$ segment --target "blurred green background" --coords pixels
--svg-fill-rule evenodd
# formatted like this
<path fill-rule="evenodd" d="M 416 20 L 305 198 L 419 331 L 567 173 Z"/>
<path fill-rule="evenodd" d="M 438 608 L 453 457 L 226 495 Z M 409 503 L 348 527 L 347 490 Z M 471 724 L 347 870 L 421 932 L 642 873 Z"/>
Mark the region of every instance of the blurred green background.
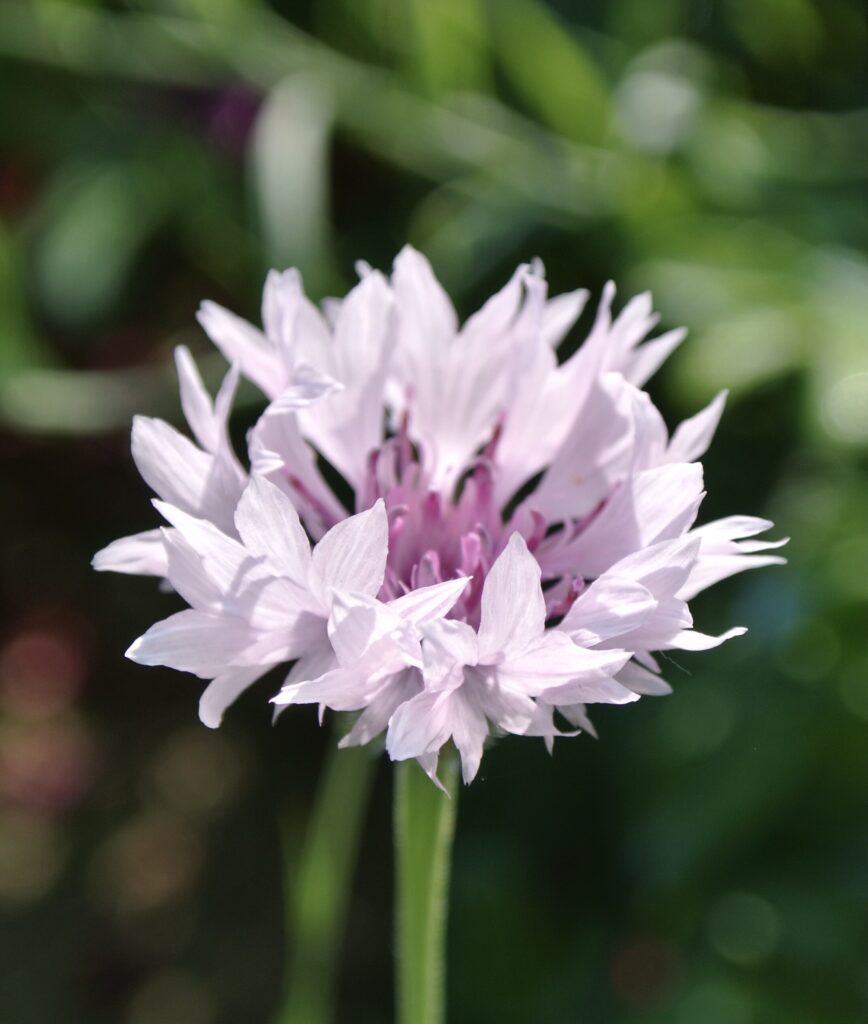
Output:
<path fill-rule="evenodd" d="M 868 1018 L 868 10 L 862 0 L 408 0 L 14 2 L 0 2 L 0 444 L 3 473 L 0 662 L 0 1019 L 11 1024 L 253 1024 L 266 1021 L 278 998 L 283 952 L 278 812 L 288 815 L 291 843 L 300 844 L 329 735 L 301 708 L 270 727 L 266 681 L 239 702 L 218 734 L 196 722 L 197 680 L 125 662 L 124 647 L 171 606 L 152 580 L 96 576 L 87 563 L 97 547 L 155 521 L 127 450 L 133 411 L 178 417 L 170 350 L 185 341 L 216 380 L 222 369 L 193 321 L 198 301 L 209 296 L 255 319 L 265 269 L 296 263 L 315 298 L 345 290 L 358 257 L 384 268 L 406 240 L 425 251 L 465 315 L 529 256 L 542 256 L 554 291 L 617 280 L 620 299 L 650 287 L 665 326 L 688 325 L 690 338 L 650 388 L 671 423 L 695 411 L 720 387 L 732 389 L 731 403 L 706 464 L 709 493 L 702 515 L 767 514 L 792 538 L 789 566 L 731 580 L 695 603 L 701 629 L 746 623 L 750 635 L 706 656 L 680 655 L 666 666 L 676 695 L 595 715 L 601 739 L 559 743 L 551 759 L 540 742 L 504 740 L 487 753 L 480 778 L 460 798 L 449 955 L 451 1020 L 488 1024 L 856 1024 Z M 375 1024 L 392 1020 L 390 773 L 381 756 L 364 833 L 340 969 L 339 1022 Z M 237 415 L 239 438 L 257 408 L 248 392 Z"/>

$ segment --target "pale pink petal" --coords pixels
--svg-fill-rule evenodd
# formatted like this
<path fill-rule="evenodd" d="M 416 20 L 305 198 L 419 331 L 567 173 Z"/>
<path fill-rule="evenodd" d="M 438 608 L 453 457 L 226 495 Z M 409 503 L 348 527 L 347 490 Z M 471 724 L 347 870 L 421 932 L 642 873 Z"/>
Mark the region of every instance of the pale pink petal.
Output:
<path fill-rule="evenodd" d="M 164 421 L 137 415 L 133 420 L 132 437 L 132 455 L 141 476 L 158 496 L 188 511 L 198 511 L 203 504 L 214 463 L 213 456 L 201 450 L 190 440 Z"/>
<path fill-rule="evenodd" d="M 560 707 L 573 705 L 579 703 L 583 704 L 602 703 L 617 705 L 632 703 L 639 699 L 639 695 L 611 677 L 602 675 L 582 677 L 558 687 L 554 687 L 545 693 L 545 699 Z"/>
<path fill-rule="evenodd" d="M 327 637 L 325 629 L 323 629 L 320 644 L 312 647 L 294 663 L 286 677 L 284 685 L 289 686 L 307 680 L 314 679 L 337 667 L 336 658 Z"/>
<path fill-rule="evenodd" d="M 293 704 L 320 704 L 337 711 L 355 711 L 364 708 L 380 690 L 384 682 L 383 678 L 371 678 L 354 668 L 338 666 L 313 679 L 300 681 L 284 687 L 271 701 L 278 706 Z"/>
<path fill-rule="evenodd" d="M 722 390 L 708 406 L 699 413 L 681 423 L 673 434 L 666 453 L 666 460 L 672 462 L 692 462 L 704 455 L 711 442 L 725 407 L 728 392 Z"/>
<path fill-rule="evenodd" d="M 235 466 L 228 460 L 203 451 L 167 423 L 160 420 L 137 416 L 133 420 L 132 441 L 132 454 L 141 476 L 159 497 L 192 514 L 204 515 L 222 527 L 231 529 L 232 516 L 243 486 L 243 479 Z"/>
<path fill-rule="evenodd" d="M 264 415 L 272 416 L 284 414 L 301 410 L 329 396 L 343 391 L 343 385 L 324 373 L 307 365 L 300 365 L 293 371 L 290 381 L 268 406 Z"/>
<path fill-rule="evenodd" d="M 313 549 L 311 587 L 320 599 L 328 604 L 330 590 L 338 589 L 375 595 L 379 590 L 384 578 L 388 544 L 388 523 L 384 502 L 380 499 L 372 508 L 342 521 L 330 529 Z"/>
<path fill-rule="evenodd" d="M 601 677 L 614 675 L 630 658 L 629 652 L 612 650 L 589 650 L 573 642 L 567 634 L 554 629 L 542 636 L 522 654 L 508 659 L 497 667 L 498 680 L 508 681 L 512 687 L 530 696 L 542 695 L 551 689 L 584 677 L 597 681 Z"/>
<path fill-rule="evenodd" d="M 542 339 L 553 348 L 559 346 L 580 315 L 586 304 L 590 293 L 585 289 L 580 289 L 554 296 L 546 304 L 542 326 Z"/>
<path fill-rule="evenodd" d="M 241 544 L 224 534 L 208 521 L 192 517 L 165 503 L 155 501 L 155 505 L 199 558 L 200 564 L 188 558 L 170 562 L 170 570 L 176 566 L 179 572 L 178 577 L 169 579 L 180 592 L 192 595 L 192 589 L 202 600 L 210 585 L 215 595 L 213 602 L 234 614 L 245 616 L 258 628 L 272 632 L 296 627 L 296 619 L 303 614 L 324 617 L 320 607 L 307 588 L 289 579 L 274 576 Z M 198 579 L 196 573 L 206 576 L 205 580 Z"/>
<path fill-rule="evenodd" d="M 787 561 L 784 557 L 770 555 L 736 554 L 717 555 L 709 554 L 700 556 L 688 582 L 678 595 L 683 599 L 690 600 L 705 589 L 725 579 L 742 572 L 773 565 L 784 565 Z"/>
<path fill-rule="evenodd" d="M 623 477 L 629 468 L 635 446 L 632 391 L 620 375 L 611 374 L 603 377 L 592 387 L 580 412 L 536 490 L 529 497 L 526 504 L 540 512 L 551 521 L 582 517 L 592 511 L 611 490 L 615 482 Z"/>
<path fill-rule="evenodd" d="M 383 443 L 383 396 L 388 363 L 395 342 L 393 298 L 382 274 L 371 272 L 353 289 L 340 306 L 332 347 L 333 371 L 343 389 L 300 416 L 301 430 L 311 442 L 354 488 L 359 488 L 365 479 L 369 454 Z"/>
<path fill-rule="evenodd" d="M 167 567 L 166 576 L 173 589 L 194 609 L 218 613 L 223 610 L 233 614 L 237 609 L 224 606 L 231 604 L 226 598 L 225 588 L 209 574 L 200 555 L 178 530 L 164 528 L 162 531 L 164 548 L 167 554 Z"/>
<path fill-rule="evenodd" d="M 405 665 L 421 666 L 421 653 L 415 628 L 404 620 L 389 606 L 368 595 L 335 590 L 328 625 L 329 638 L 340 664 L 365 670 L 381 674 L 385 669 L 394 670 Z"/>
<path fill-rule="evenodd" d="M 203 678 L 212 678 L 228 669 L 249 648 L 256 638 L 249 625 L 240 618 L 191 610 L 185 610 L 157 623 L 131 645 L 125 656 L 142 665 L 160 665 L 195 674 Z"/>
<path fill-rule="evenodd" d="M 619 671 L 616 677 L 617 681 L 639 695 L 658 696 L 665 696 L 672 692 L 671 686 L 657 674 L 652 672 L 631 660 Z"/>
<path fill-rule="evenodd" d="M 668 430 L 661 414 L 647 394 L 626 383 L 625 388 L 631 400 L 631 412 L 633 424 L 633 446 L 631 471 L 635 474 L 647 469 L 653 469 L 665 461 L 668 441 Z"/>
<path fill-rule="evenodd" d="M 216 452 L 221 443 L 221 433 L 211 398 L 205 388 L 193 358 L 186 346 L 180 345 L 175 348 L 175 360 L 178 377 L 181 403 L 186 420 L 194 436 L 203 449 L 212 453 Z"/>
<path fill-rule="evenodd" d="M 420 351 L 436 348 L 450 343 L 457 332 L 458 321 L 450 299 L 437 280 L 427 259 L 410 246 L 405 246 L 394 260 L 392 283 L 401 312 L 401 323 L 400 327 L 402 343 Z"/>
<path fill-rule="evenodd" d="M 687 604 L 678 598 L 670 595 L 659 597 L 655 610 L 647 619 L 632 630 L 604 643 L 605 648 L 614 645 L 634 651 L 660 650 L 667 649 L 672 643 L 674 637 L 694 624 Z"/>
<path fill-rule="evenodd" d="M 281 609 L 279 599 L 277 606 L 269 617 L 275 622 L 282 617 L 284 621 L 279 628 L 268 631 L 260 628 L 259 637 L 236 661 L 237 665 L 278 664 L 307 656 L 310 652 L 319 650 L 326 638 L 326 626 L 324 618 L 307 611 L 298 611 L 288 615 L 285 606 Z"/>
<path fill-rule="evenodd" d="M 514 533 L 506 546 L 494 563 L 484 583 L 481 601 L 481 618 L 479 630 L 479 663 L 493 663 L 514 652 L 521 652 L 543 633 L 546 618 L 545 603 L 540 584 L 541 574 L 539 564 L 529 552 L 526 543 L 519 533 Z"/>
<path fill-rule="evenodd" d="M 529 274 L 530 269 L 528 265 L 520 265 L 505 286 L 488 299 L 480 309 L 469 318 L 460 330 L 458 344 L 466 349 L 481 345 L 485 346 L 489 349 L 500 341 L 513 325 L 520 308 L 523 292 L 523 286 Z"/>
<path fill-rule="evenodd" d="M 622 559 L 600 577 L 579 597 L 561 625 L 579 642 L 594 643 L 593 633 L 581 633 L 583 607 L 586 602 L 593 605 L 598 599 L 613 606 L 613 623 L 617 621 L 618 607 L 617 594 L 621 587 L 642 587 L 653 599 L 654 605 L 632 621 L 624 621 L 625 629 L 601 637 L 595 642 L 634 650 L 666 648 L 675 633 L 693 625 L 686 603 L 676 596 L 694 566 L 700 542 L 689 534 L 682 537 L 652 545 Z M 607 593 L 611 589 L 613 598 L 607 601 Z"/>
<path fill-rule="evenodd" d="M 675 635 L 670 643 L 670 648 L 690 651 L 699 651 L 711 649 L 718 646 L 727 640 L 746 634 L 746 627 L 734 627 L 719 636 L 712 636 L 691 630 L 682 631 Z"/>
<path fill-rule="evenodd" d="M 199 704 L 199 718 L 208 728 L 218 728 L 222 722 L 225 711 L 246 689 L 268 671 L 268 667 L 255 666 L 250 668 L 232 669 L 214 678 L 202 693 Z"/>
<path fill-rule="evenodd" d="M 630 382 L 638 387 L 642 387 L 654 374 L 670 355 L 684 340 L 687 334 L 686 330 L 679 328 L 668 332 L 640 346 L 630 359 L 625 368 L 625 375 Z"/>
<path fill-rule="evenodd" d="M 389 606 L 399 615 L 408 621 L 420 626 L 441 618 L 450 611 L 471 581 L 471 577 L 462 577 L 426 587 L 419 588 L 389 602 Z"/>
<path fill-rule="evenodd" d="M 557 710 L 568 722 L 597 739 L 598 737 L 596 730 L 587 715 L 586 711 L 586 707 L 582 702 L 570 705 L 560 705 Z"/>
<path fill-rule="evenodd" d="M 612 574 L 605 574 L 579 595 L 558 628 L 568 634 L 575 643 L 588 647 L 629 632 L 644 622 L 657 607 L 657 601 L 646 587 L 632 580 L 620 578 Z"/>
<path fill-rule="evenodd" d="M 708 587 L 739 572 L 774 564 L 785 564 L 785 559 L 779 556 L 757 554 L 763 551 L 780 547 L 787 543 L 787 538 L 775 542 L 744 540 L 771 528 L 772 524 L 766 520 L 754 517 L 732 516 L 711 523 L 692 531 L 692 535 L 700 540 L 699 554 L 688 579 L 679 592 L 681 599 L 688 600 Z"/>
<path fill-rule="evenodd" d="M 119 539 L 111 543 L 94 555 L 92 561 L 93 568 L 98 571 L 109 571 L 128 574 L 166 577 L 168 562 L 161 529 L 154 529 Z"/>
<path fill-rule="evenodd" d="M 543 546 L 538 557 L 546 570 L 554 575 L 566 571 L 580 574 L 588 578 L 599 576 L 622 558 L 658 541 L 672 539 L 684 533 L 694 521 L 703 496 L 703 477 L 701 464 L 668 464 L 641 473 L 624 484 L 590 525 L 573 541 L 565 544 L 559 549 L 553 545 L 551 553 Z"/>
<path fill-rule="evenodd" d="M 276 349 L 257 328 L 214 302 L 206 301 L 200 307 L 197 317 L 201 326 L 230 363 L 238 365 L 245 376 L 249 379 L 268 397 L 273 399 L 282 391 L 286 381 L 286 370 Z"/>
<path fill-rule="evenodd" d="M 222 591 L 228 591 L 239 584 L 242 580 L 256 565 L 256 561 L 242 543 L 229 536 L 208 520 L 197 517 L 167 502 L 155 500 L 153 504 L 163 517 L 176 528 L 182 537 L 201 558 L 206 571 Z"/>
<path fill-rule="evenodd" d="M 314 539 L 321 537 L 329 527 L 346 516 L 346 511 L 338 501 L 317 468 L 315 453 L 300 435 L 296 414 L 285 413 L 278 415 L 263 415 L 250 433 L 249 446 L 252 474 L 264 476 L 286 493 L 295 505 Z"/>
<path fill-rule="evenodd" d="M 549 753 L 553 753 L 554 739 L 561 737 L 567 738 L 578 735 L 580 730 L 576 729 L 565 732 L 556 725 L 554 716 L 557 709 L 553 706 L 540 699 L 533 704 L 533 714 L 527 727 L 523 730 L 522 735 L 543 738 Z"/>
<path fill-rule="evenodd" d="M 482 757 L 485 742 L 489 733 L 488 721 L 481 707 L 473 699 L 472 692 L 467 688 L 462 688 L 448 695 L 452 737 L 461 758 L 463 782 L 468 785 L 476 777 Z"/>
<path fill-rule="evenodd" d="M 450 737 L 452 732 L 450 692 L 425 692 L 421 693 L 400 705 L 390 720 L 386 740 L 386 750 L 392 760 L 405 760 L 437 752 Z"/>
<path fill-rule="evenodd" d="M 476 632 L 465 623 L 454 620 L 439 620 L 426 627 L 424 631 L 424 641 L 422 646 L 423 670 L 426 688 L 432 691 L 453 688 L 460 685 L 464 677 L 464 666 L 476 665 L 478 654 L 478 644 Z"/>
<path fill-rule="evenodd" d="M 319 642 L 312 644 L 294 662 L 277 696 L 284 698 L 278 702 L 276 698 L 272 698 L 271 702 L 274 708 L 274 720 L 293 702 L 293 695 L 300 685 L 324 675 L 337 667 L 335 656 L 328 639 L 324 622 Z"/>
<path fill-rule="evenodd" d="M 421 677 L 416 669 L 407 669 L 389 679 L 369 702 L 357 719 L 349 733 L 342 738 L 338 745 L 342 748 L 366 744 L 379 735 L 387 728 L 390 719 L 400 705 L 415 696 L 421 691 Z"/>
<path fill-rule="evenodd" d="M 420 767 L 439 790 L 449 799 L 451 799 L 451 795 L 440 780 L 437 775 L 439 760 L 439 750 L 418 756 L 416 760 Z"/>
<path fill-rule="evenodd" d="M 285 493 L 262 477 L 253 475 L 241 498 L 235 516 L 235 523 L 243 543 L 251 555 L 265 558 L 270 568 L 279 575 L 284 576 L 303 586 L 307 584 L 311 563 L 311 546 L 294 506 Z"/>
<path fill-rule="evenodd" d="M 523 735 L 536 714 L 535 702 L 524 691 L 524 687 L 516 684 L 514 680 L 497 671 L 469 668 L 466 673 L 466 684 L 462 689 L 465 698 L 474 702 L 483 712 L 496 729 L 506 733 Z"/>
<path fill-rule="evenodd" d="M 330 341 L 328 327 L 316 306 L 305 296 L 301 276 L 297 269 L 292 268 L 283 272 L 269 271 L 263 293 L 262 320 L 268 341 L 272 345 L 288 375 L 301 363 L 307 363 L 328 373 L 330 362 Z"/>

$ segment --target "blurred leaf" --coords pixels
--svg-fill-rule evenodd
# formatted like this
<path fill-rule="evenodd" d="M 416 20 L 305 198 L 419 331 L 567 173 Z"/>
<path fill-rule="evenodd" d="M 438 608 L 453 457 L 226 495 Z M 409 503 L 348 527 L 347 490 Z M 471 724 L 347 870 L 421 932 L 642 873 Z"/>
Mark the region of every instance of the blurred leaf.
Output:
<path fill-rule="evenodd" d="M 86 437 L 116 431 L 127 431 L 135 414 L 156 415 L 178 422 L 182 420 L 174 367 L 168 359 L 159 365 L 104 371 L 81 371 L 58 369 L 26 369 L 0 377 L 0 422 L 18 431 L 39 435 L 44 434 Z M 225 359 L 215 351 L 197 359 L 202 376 L 212 393 L 216 392 L 226 370 Z M 234 405 L 236 412 L 259 405 L 262 395 L 248 381 L 241 381 Z M 185 344 L 193 340 L 193 331 L 172 340 Z"/>
<path fill-rule="evenodd" d="M 736 395 L 799 367 L 801 363 L 804 307 L 785 307 L 759 306 L 749 310 L 739 308 L 713 325 L 693 335 L 688 351 L 679 364 L 680 381 L 689 392 L 704 400 L 726 387 Z"/>
<path fill-rule="evenodd" d="M 304 271 L 307 286 L 312 294 L 321 294 L 335 283 L 331 246 L 331 229 L 329 213 L 331 102 L 320 82 L 312 78 L 299 76 L 286 79 L 273 90 L 261 107 L 255 127 L 251 152 L 251 169 L 257 196 L 268 265 L 281 267 L 298 266 Z"/>
<path fill-rule="evenodd" d="M 822 45 L 824 25 L 812 0 L 726 0 L 725 6 L 731 23 L 744 45 L 757 56 L 773 65 L 781 64 L 796 60 L 806 64 L 815 59 Z"/>
<path fill-rule="evenodd" d="M 35 242 L 34 271 L 36 287 L 47 314 L 56 324 L 71 328 L 83 328 L 104 317 L 116 302 L 131 272 L 140 248 L 154 228 L 162 211 L 158 180 L 152 178 L 154 168 L 146 163 L 93 164 L 71 177 L 64 175 L 46 202 Z"/>
<path fill-rule="evenodd" d="M 483 90 L 491 87 L 488 46 L 489 28 L 485 15 L 482 0 L 408 0 L 411 11 L 412 46 L 405 56 L 412 76 L 420 81 L 428 94 L 438 98 L 456 91 Z"/>
<path fill-rule="evenodd" d="M 93 373 L 57 370 L 35 370 L 22 372 L 6 379 L 0 386 L 0 417 L 8 424 L 19 430 L 36 433 L 89 434 L 124 428 L 130 421 L 133 413 L 165 405 L 168 391 L 168 376 L 156 371 L 137 370 Z"/>
<path fill-rule="evenodd" d="M 0 380 L 18 370 L 50 363 L 50 357 L 43 344 L 34 331 L 23 285 L 20 254 L 17 239 L 0 223 Z"/>
<path fill-rule="evenodd" d="M 622 0 L 609 6 L 610 24 L 609 32 L 618 39 L 642 45 L 682 34 L 689 17 L 688 10 L 691 5 L 691 0 L 657 0 L 653 3 L 649 3 L 645 0 Z"/>
<path fill-rule="evenodd" d="M 190 40 L 184 24 L 179 19 L 164 21 L 134 12 L 127 12 L 121 16 L 107 12 L 96 3 L 71 3 L 67 0 L 8 0 L 0 6 L 0 50 L 53 66 L 82 69 L 89 73 L 107 73 L 159 82 L 167 80 L 197 82 L 209 76 L 208 61 L 203 61 L 195 39 Z"/>
<path fill-rule="evenodd" d="M 493 8 L 497 52 L 511 83 L 528 106 L 549 126 L 567 138 L 594 144 L 602 143 L 609 121 L 609 104 L 608 91 L 603 77 L 580 43 L 545 5 L 529 0 L 500 0 Z"/>

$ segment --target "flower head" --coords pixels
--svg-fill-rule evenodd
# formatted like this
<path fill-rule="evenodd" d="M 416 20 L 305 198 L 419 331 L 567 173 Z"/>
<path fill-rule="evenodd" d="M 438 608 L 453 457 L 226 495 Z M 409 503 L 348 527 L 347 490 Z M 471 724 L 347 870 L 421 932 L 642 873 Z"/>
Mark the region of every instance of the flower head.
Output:
<path fill-rule="evenodd" d="M 210 680 L 199 705 L 202 721 L 216 727 L 229 704 L 261 675 L 282 664 L 292 665 L 274 702 L 278 709 L 301 702 L 359 714 L 342 744 L 365 743 L 383 733 L 392 759 L 415 758 L 435 780 L 439 750 L 451 740 L 460 752 L 466 782 L 478 772 L 485 742 L 493 732 L 553 738 L 593 730 L 586 712 L 590 703 L 621 704 L 668 691 L 653 652 L 706 649 L 744 631 L 738 627 L 714 638 L 694 630 L 687 601 L 714 582 L 745 569 L 782 561 L 753 537 L 771 527 L 765 520 L 738 516 L 694 527 L 704 492 L 700 463 L 725 405 L 723 394 L 670 435 L 642 386 L 683 337 L 679 330 L 646 340 L 656 321 L 648 295 L 638 296 L 613 318 L 614 287 L 606 287 L 590 335 L 572 356 L 560 362 L 556 351 L 587 301 L 583 291 L 548 299 L 541 265 L 525 265 L 463 326 L 423 256 L 405 247 L 389 279 L 363 265 L 360 282 L 345 299 L 318 310 L 305 296 L 296 271 L 268 275 L 260 330 L 211 302 L 203 304 L 199 321 L 232 366 L 213 403 L 186 349 L 177 353 L 183 410 L 196 443 L 162 421 L 136 418 L 132 454 L 167 526 L 114 542 L 95 557 L 95 568 L 164 577 L 190 607 L 152 626 L 126 653 L 136 662 L 169 666 Z M 232 451 L 226 425 L 239 373 L 258 386 L 269 402 L 248 437 L 247 470 Z"/>

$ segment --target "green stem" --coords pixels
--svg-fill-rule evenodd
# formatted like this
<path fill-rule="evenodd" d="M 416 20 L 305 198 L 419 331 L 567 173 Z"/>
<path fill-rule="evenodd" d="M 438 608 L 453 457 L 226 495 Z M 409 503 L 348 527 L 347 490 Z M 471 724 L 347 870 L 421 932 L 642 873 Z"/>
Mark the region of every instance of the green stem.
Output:
<path fill-rule="evenodd" d="M 293 862 L 288 836 L 284 837 L 284 862 L 287 962 L 283 1002 L 273 1019 L 275 1024 L 330 1024 L 334 1014 L 336 966 L 347 915 L 351 881 L 375 763 L 370 752 L 363 748 L 338 749 L 331 744 L 321 779 L 300 863 Z"/>
<path fill-rule="evenodd" d="M 413 761 L 401 762 L 396 766 L 394 819 L 396 888 L 397 974 L 398 1024 L 443 1024 L 445 1017 L 445 941 L 450 863 L 455 821 L 459 762 L 451 749 L 441 760 L 440 776 L 451 797 L 437 789 Z"/>

